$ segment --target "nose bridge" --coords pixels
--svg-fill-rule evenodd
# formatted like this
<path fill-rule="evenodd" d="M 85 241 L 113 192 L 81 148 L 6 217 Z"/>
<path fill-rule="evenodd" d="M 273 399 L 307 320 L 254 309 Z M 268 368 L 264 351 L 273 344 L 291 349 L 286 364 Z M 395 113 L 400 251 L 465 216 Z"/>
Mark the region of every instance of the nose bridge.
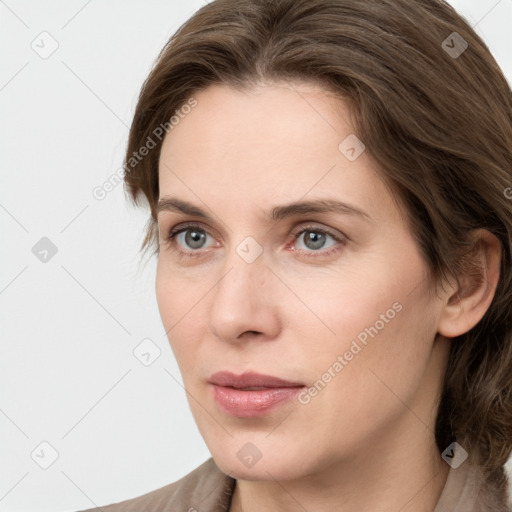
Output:
<path fill-rule="evenodd" d="M 226 257 L 223 276 L 218 282 L 212 298 L 210 317 L 210 328 L 218 337 L 227 340 L 233 340 L 246 331 L 256 331 L 272 335 L 277 325 L 276 311 L 272 304 L 270 289 L 271 281 L 262 251 L 258 254 L 254 252 L 257 248 L 251 240 L 245 240 L 231 249 Z"/>
<path fill-rule="evenodd" d="M 230 252 L 226 259 L 224 277 L 219 281 L 215 295 L 215 304 L 220 305 L 223 303 L 230 304 L 230 307 L 236 309 L 237 305 L 246 309 L 251 303 L 257 303 L 260 295 L 264 290 L 266 280 L 265 275 L 268 271 L 262 256 L 260 256 L 253 261 L 249 262 L 244 259 L 234 247 Z"/>

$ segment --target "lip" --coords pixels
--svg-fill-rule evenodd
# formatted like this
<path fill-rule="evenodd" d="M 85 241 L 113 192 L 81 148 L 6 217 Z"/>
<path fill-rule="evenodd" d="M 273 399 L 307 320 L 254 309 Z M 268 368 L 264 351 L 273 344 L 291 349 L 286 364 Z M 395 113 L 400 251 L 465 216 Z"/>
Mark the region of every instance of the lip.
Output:
<path fill-rule="evenodd" d="M 283 388 L 288 387 L 297 387 L 304 386 L 303 383 L 287 381 L 277 377 L 257 373 L 252 371 L 237 375 L 228 371 L 222 371 L 212 374 L 208 382 L 220 386 L 231 387 L 239 389 L 247 387 Z"/>
<path fill-rule="evenodd" d="M 272 376 L 260 374 L 253 372 L 247 372 L 241 375 L 237 375 L 224 371 L 213 374 L 208 382 L 212 385 L 213 398 L 222 410 L 237 417 L 257 417 L 268 413 L 276 407 L 297 395 L 305 385 L 301 383 L 288 381 Z M 245 390 L 241 388 L 260 387 L 265 389 L 255 390 Z"/>

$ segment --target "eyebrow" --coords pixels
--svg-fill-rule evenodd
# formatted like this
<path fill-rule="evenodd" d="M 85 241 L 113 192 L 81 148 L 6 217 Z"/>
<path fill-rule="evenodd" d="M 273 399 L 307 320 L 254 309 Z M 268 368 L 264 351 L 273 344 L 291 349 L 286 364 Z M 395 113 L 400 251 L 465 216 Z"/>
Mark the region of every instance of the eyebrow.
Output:
<path fill-rule="evenodd" d="M 371 223 L 375 223 L 370 215 L 366 212 L 346 203 L 340 201 L 329 199 L 318 199 L 320 200 L 301 201 L 273 207 L 270 211 L 270 219 L 274 221 L 278 221 L 292 216 L 318 213 L 334 213 L 358 216 Z M 155 212 L 158 217 L 159 212 L 169 211 L 173 211 L 211 221 L 215 220 L 210 215 L 200 208 L 192 204 L 174 197 L 169 196 L 165 196 L 160 199 L 155 208 Z"/>

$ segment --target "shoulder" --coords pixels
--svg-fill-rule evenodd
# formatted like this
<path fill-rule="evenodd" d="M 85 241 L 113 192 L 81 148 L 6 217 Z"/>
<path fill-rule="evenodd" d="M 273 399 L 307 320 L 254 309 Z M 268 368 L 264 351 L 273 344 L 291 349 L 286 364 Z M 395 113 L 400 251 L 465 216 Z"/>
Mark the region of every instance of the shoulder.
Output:
<path fill-rule="evenodd" d="M 179 480 L 141 496 L 106 506 L 98 506 L 80 512 L 92 512 L 96 511 L 107 512 L 168 512 L 179 510 L 186 512 L 208 511 L 223 512 L 228 510 L 236 481 L 218 468 L 213 459 L 209 459 Z"/>
<path fill-rule="evenodd" d="M 512 505 L 510 493 L 510 483 L 506 469 L 502 466 L 485 475 L 482 471 L 475 471 L 477 477 L 482 483 L 478 497 L 477 503 L 480 508 L 477 510 L 497 512 L 512 512 Z"/>
<path fill-rule="evenodd" d="M 451 468 L 444 488 L 434 512 L 512 512 L 508 488 L 509 484 L 507 473 L 504 467 L 500 467 L 491 472 L 483 472 L 482 468 L 465 463 L 456 469 Z"/>

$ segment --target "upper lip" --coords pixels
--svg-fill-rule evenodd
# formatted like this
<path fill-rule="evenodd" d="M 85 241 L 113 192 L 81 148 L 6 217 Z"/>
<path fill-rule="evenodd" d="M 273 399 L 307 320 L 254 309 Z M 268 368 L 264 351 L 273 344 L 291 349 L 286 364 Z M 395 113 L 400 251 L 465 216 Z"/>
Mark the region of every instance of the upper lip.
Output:
<path fill-rule="evenodd" d="M 222 371 L 212 374 L 209 380 L 210 383 L 221 386 L 238 388 L 253 387 L 281 388 L 284 387 L 301 387 L 305 385 L 301 383 L 288 381 L 272 376 L 261 374 L 254 372 L 246 372 L 240 375 L 235 374 L 227 371 Z"/>

